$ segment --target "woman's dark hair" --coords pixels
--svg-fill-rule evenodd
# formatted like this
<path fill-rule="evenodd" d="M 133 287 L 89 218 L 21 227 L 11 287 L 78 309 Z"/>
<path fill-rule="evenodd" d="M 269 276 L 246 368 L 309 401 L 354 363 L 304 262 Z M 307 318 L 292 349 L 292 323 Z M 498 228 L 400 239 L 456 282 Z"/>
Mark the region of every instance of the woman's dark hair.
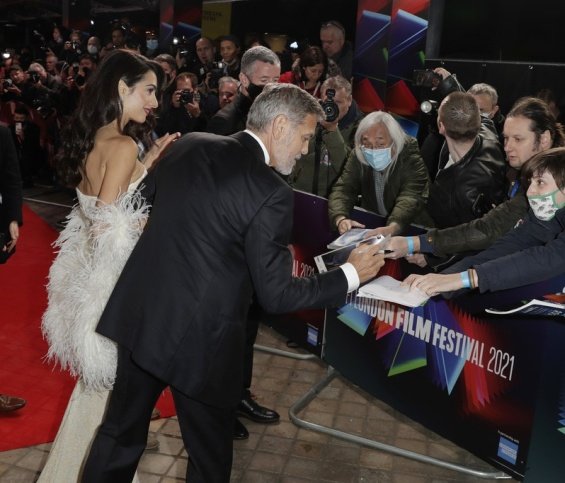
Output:
<path fill-rule="evenodd" d="M 118 84 L 121 79 L 131 89 L 148 71 L 153 71 L 157 78 L 157 91 L 159 91 L 164 77 L 163 71 L 160 65 L 135 52 L 124 50 L 115 50 L 106 55 L 103 60 L 89 78 L 81 95 L 81 99 L 77 108 L 62 134 L 62 146 L 57 158 L 57 169 L 62 183 L 75 188 L 81 180 L 84 173 L 84 163 L 94 144 L 95 135 L 100 128 L 116 120 L 120 126 L 123 113 L 121 100 L 118 91 Z M 150 135 L 154 125 L 153 116 L 148 116 L 145 122 L 141 124 L 131 121 L 123 128 L 122 133 L 133 138 L 137 142 L 141 142 L 147 148 L 153 144 Z"/>
<path fill-rule="evenodd" d="M 541 176 L 544 172 L 549 172 L 555 180 L 557 187 L 561 190 L 565 189 L 565 147 L 556 147 L 544 151 L 537 154 L 527 161 L 521 170 L 524 184 L 528 186 L 532 178 L 536 176 Z"/>
<path fill-rule="evenodd" d="M 517 100 L 506 117 L 523 117 L 530 120 L 530 130 L 535 133 L 536 141 L 536 145 L 539 145 L 541 136 L 545 131 L 549 131 L 552 143 L 550 147 L 556 147 L 565 146 L 565 133 L 561 124 L 557 122 L 554 116 L 551 112 L 547 104 L 544 100 L 534 97 L 524 97 Z"/>
<path fill-rule="evenodd" d="M 324 67 L 320 80 L 322 82 L 326 79 L 328 70 L 328 59 L 326 55 L 319 46 L 309 46 L 300 54 L 299 59 L 299 66 L 300 68 L 299 77 L 302 81 L 306 81 L 305 68 L 313 66 L 321 63 Z"/>

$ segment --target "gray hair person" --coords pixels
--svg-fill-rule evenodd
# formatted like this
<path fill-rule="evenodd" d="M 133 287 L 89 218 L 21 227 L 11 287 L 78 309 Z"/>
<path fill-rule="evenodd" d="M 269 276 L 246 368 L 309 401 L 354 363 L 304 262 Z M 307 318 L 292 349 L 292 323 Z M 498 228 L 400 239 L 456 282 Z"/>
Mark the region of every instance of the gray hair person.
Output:
<path fill-rule="evenodd" d="M 280 66 L 280 59 L 273 51 L 266 47 L 262 46 L 256 46 L 247 50 L 244 54 L 241 61 L 241 72 L 247 76 L 251 76 L 253 73 L 254 64 L 258 61 L 267 63 L 281 67 Z"/>
<path fill-rule="evenodd" d="M 267 128 L 274 120 L 278 116 L 282 115 L 287 117 L 294 126 L 301 124 L 306 116 L 310 114 L 317 116 L 318 121 L 324 119 L 324 113 L 318 101 L 314 97 L 298 87 L 291 84 L 282 84 L 270 83 L 265 86 L 263 93 L 256 98 L 249 112 L 247 120 L 247 129 L 256 132 L 260 132 Z"/>
<path fill-rule="evenodd" d="M 383 111 L 376 111 L 369 114 L 360 122 L 354 137 L 355 151 L 358 159 L 362 164 L 369 165 L 362 151 L 362 138 L 366 131 L 378 124 L 383 124 L 386 128 L 392 140 L 391 151 L 391 156 L 392 160 L 388 167 L 387 172 L 393 166 L 399 154 L 403 150 L 406 140 L 406 134 L 398 123 L 391 114 Z"/>

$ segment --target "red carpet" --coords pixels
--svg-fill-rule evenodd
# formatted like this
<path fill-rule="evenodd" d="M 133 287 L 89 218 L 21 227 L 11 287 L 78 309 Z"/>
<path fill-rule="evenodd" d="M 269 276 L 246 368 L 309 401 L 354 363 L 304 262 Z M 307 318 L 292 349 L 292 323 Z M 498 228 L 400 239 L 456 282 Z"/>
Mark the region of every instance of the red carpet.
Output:
<path fill-rule="evenodd" d="M 67 374 L 43 362 L 47 347 L 40 330 L 41 317 L 46 305 L 45 283 L 53 255 L 51 245 L 58 233 L 28 208 L 24 206 L 24 225 L 21 230 L 21 237 L 17 247 L 17 253 L 5 264 L 0 266 L 0 393 L 22 397 L 28 401 L 23 409 L 10 413 L 0 413 L 0 451 L 50 442 L 54 439 L 75 381 Z M 171 394 L 167 389 L 157 405 L 163 417 L 175 414 Z"/>

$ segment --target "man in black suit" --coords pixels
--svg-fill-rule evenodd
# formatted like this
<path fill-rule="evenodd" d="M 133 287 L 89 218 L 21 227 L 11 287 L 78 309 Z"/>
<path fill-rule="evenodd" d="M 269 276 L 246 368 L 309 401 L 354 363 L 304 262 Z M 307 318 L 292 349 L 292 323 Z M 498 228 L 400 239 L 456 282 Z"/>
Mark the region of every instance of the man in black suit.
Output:
<path fill-rule="evenodd" d="M 288 246 L 292 225 L 293 191 L 273 170 L 289 175 L 299 155 L 307 153 L 308 143 L 323 112 L 314 98 L 296 86 L 285 84 L 272 84 L 256 100 L 249 113 L 246 131 L 227 137 L 204 133 L 191 133 L 178 140 L 155 169 L 155 196 L 149 222 L 125 267 L 98 325 L 97 331 L 118 343 L 118 370 L 106 417 L 96 437 L 84 470 L 83 482 L 130 482 L 145 445 L 152 409 L 162 390 L 168 385 L 172 391 L 183 438 L 189 457 L 188 482 L 229 482 L 232 457 L 232 427 L 241 393 L 243 356 L 247 306 L 254 289 L 262 306 L 271 313 L 279 313 L 343 303 L 347 292 L 356 289 L 359 283 L 374 277 L 384 262 L 383 255 L 377 254 L 378 246 L 358 248 L 352 252 L 349 261 L 339 269 L 306 278 L 292 278 L 292 259 Z"/>
<path fill-rule="evenodd" d="M 0 195 L 1 199 L 0 206 L 0 263 L 5 263 L 8 258 L 14 253 L 19 236 L 19 227 L 22 223 L 22 183 L 16 151 L 10 131 L 6 127 L 0 126 Z"/>
<path fill-rule="evenodd" d="M 279 57 L 271 50 L 263 46 L 249 48 L 242 57 L 239 90 L 232 102 L 216 113 L 210 120 L 207 128 L 208 132 L 223 135 L 231 135 L 245 129 L 248 113 L 255 98 L 259 95 L 266 84 L 278 81 L 281 69 Z M 280 419 L 280 415 L 274 410 L 261 405 L 253 397 L 250 390 L 252 381 L 254 354 L 254 346 L 258 331 L 261 315 L 261 311 L 254 296 L 247 318 L 246 337 L 244 356 L 244 373 L 241 400 L 237 408 L 237 414 L 253 421 L 265 424 L 277 423 Z M 249 438 L 249 431 L 237 417 L 234 422 L 233 435 L 234 439 L 240 440 Z"/>
<path fill-rule="evenodd" d="M 247 50 L 241 59 L 241 70 L 239 76 L 240 84 L 239 91 L 232 102 L 221 109 L 209 120 L 207 131 L 213 133 L 223 135 L 230 135 L 245 129 L 248 112 L 255 98 L 259 95 L 266 84 L 278 81 L 281 69 L 280 60 L 274 52 L 264 46 L 256 46 Z"/>

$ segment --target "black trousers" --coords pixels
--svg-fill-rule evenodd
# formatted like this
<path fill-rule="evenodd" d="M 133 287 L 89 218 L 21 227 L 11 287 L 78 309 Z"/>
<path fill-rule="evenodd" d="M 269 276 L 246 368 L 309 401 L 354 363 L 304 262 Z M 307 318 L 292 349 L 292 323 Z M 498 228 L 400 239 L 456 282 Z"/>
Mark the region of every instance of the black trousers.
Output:
<path fill-rule="evenodd" d="M 83 472 L 82 483 L 131 483 L 139 461 L 146 444 L 152 409 L 162 391 L 166 388 L 167 384 L 154 377 L 133 362 L 129 351 L 119 347 L 117 375 L 105 419 L 98 432 L 94 441 Z M 189 459 L 186 481 L 204 483 L 215 482 L 220 483 L 229 482 L 231 470 L 233 446 L 232 435 L 235 415 L 234 408 L 217 408 L 192 399 L 171 387 L 183 440 Z"/>

